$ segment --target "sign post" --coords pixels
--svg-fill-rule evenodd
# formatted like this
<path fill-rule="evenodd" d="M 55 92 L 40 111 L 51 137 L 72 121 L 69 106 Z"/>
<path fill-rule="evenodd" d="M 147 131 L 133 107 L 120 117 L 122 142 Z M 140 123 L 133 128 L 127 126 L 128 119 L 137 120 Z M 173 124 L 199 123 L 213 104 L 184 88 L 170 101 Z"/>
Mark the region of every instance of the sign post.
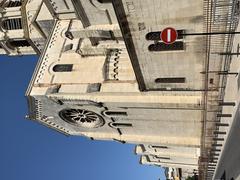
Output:
<path fill-rule="evenodd" d="M 173 28 L 169 27 L 166 28 L 161 32 L 160 37 L 162 41 L 166 44 L 170 44 L 174 43 L 177 39 L 178 35 L 177 31 Z"/>

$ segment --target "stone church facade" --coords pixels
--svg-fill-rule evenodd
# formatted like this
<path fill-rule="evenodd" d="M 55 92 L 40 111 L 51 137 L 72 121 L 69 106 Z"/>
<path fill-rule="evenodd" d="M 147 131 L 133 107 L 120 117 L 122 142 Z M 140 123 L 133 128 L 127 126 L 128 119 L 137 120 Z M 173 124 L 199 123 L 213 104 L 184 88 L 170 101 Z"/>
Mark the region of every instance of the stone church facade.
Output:
<path fill-rule="evenodd" d="M 206 58 L 207 38 L 194 36 L 179 36 L 176 42 L 172 45 L 167 46 L 159 39 L 161 30 L 168 26 L 176 28 L 180 34 L 188 32 L 202 32 L 206 30 L 206 14 L 203 0 L 187 0 L 187 2 L 170 0 L 166 1 L 160 0 L 158 4 L 153 4 L 152 0 L 119 0 L 113 1 L 99 0 L 27 0 L 20 1 L 2 0 L 0 4 L 1 20 L 0 54 L 21 55 L 35 54 L 39 55 L 39 60 L 26 93 L 29 110 L 28 118 L 66 135 L 75 135 L 84 136 L 94 140 L 109 140 L 136 144 L 135 153 L 141 156 L 140 163 L 165 167 L 181 168 L 189 172 L 196 172 L 201 166 L 213 143 L 212 135 L 203 141 L 203 136 L 207 133 L 211 134 L 215 127 L 215 123 L 204 124 L 206 118 L 214 120 L 220 92 L 212 90 L 210 95 L 206 93 L 206 88 L 213 89 L 221 82 L 220 77 L 209 74 L 210 81 L 206 81 L 206 66 L 217 71 L 221 70 L 222 61 L 208 64 Z M 206 99 L 208 95 L 211 100 L 210 104 L 206 105 Z M 211 113 L 205 114 L 206 106 L 211 109 Z M 170 12 L 169 8 L 174 4 L 175 9 Z"/>

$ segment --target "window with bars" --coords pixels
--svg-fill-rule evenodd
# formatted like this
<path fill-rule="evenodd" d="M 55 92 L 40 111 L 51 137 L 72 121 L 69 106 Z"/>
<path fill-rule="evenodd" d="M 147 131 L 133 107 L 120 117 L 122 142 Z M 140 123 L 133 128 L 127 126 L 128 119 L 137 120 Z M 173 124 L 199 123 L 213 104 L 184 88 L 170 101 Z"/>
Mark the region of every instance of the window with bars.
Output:
<path fill-rule="evenodd" d="M 2 28 L 6 30 L 11 30 L 22 29 L 22 19 L 20 18 L 14 18 L 12 19 L 7 19 L 2 22 Z"/>
<path fill-rule="evenodd" d="M 22 2 L 20 1 L 9 1 L 8 3 L 7 1 L 6 7 L 17 7 L 22 5 Z"/>

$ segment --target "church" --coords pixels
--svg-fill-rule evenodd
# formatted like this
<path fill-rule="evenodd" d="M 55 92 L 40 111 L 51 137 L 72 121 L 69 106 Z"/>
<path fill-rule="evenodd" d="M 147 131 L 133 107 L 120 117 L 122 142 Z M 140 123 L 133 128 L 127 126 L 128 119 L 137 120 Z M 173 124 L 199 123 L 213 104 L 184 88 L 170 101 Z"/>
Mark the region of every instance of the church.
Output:
<path fill-rule="evenodd" d="M 212 173 L 206 170 L 215 167 L 219 142 L 225 134 L 221 128 L 228 126 L 221 119 L 233 117 L 228 113 L 224 113 L 224 107 L 231 108 L 236 104 L 224 99 L 224 84 L 228 71 L 226 61 L 229 55 L 219 55 L 219 52 L 231 52 L 231 35 L 222 35 L 214 36 L 198 34 L 234 30 L 237 25 L 235 21 L 229 25 L 228 21 L 234 21 L 229 16 L 234 8 L 231 2 L 224 7 L 219 0 L 215 5 L 206 0 L 160 0 L 156 1 L 148 0 L 17 0 L 1 0 L 0 5 L 1 24 L 0 35 L 0 54 L 6 54 L 11 56 L 37 54 L 39 59 L 26 93 L 29 112 L 27 118 L 66 135 L 84 136 L 92 140 L 108 140 L 136 144 L 135 153 L 140 156 L 140 163 L 155 166 L 178 168 L 189 175 L 198 173 L 201 179 L 211 179 Z M 173 44 L 165 44 L 162 40 L 160 35 L 162 30 L 167 27 L 174 27 L 179 35 Z M 214 13 L 209 11 L 214 8 Z"/>

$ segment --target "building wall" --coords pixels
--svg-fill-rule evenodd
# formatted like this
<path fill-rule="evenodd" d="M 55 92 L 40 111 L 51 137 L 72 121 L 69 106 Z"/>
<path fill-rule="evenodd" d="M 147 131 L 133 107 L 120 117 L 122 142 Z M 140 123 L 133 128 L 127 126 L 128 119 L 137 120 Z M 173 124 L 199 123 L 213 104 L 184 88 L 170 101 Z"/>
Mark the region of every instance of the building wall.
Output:
<path fill-rule="evenodd" d="M 146 33 L 160 31 L 167 26 L 172 26 L 180 30 L 185 30 L 191 32 L 197 32 L 203 30 L 203 12 L 202 1 L 189 0 L 185 3 L 170 0 L 166 2 L 161 0 L 157 5 L 150 1 L 122 1 L 127 14 L 127 20 L 130 25 L 130 34 L 123 32 L 118 12 L 111 3 L 102 3 L 96 0 L 88 1 L 84 0 L 68 1 L 47 1 L 31 0 L 24 3 L 21 12 L 24 24 L 23 37 L 29 41 L 35 52 L 40 55 L 38 63 L 26 94 L 28 99 L 29 111 L 28 118 L 36 121 L 48 127 L 68 135 L 78 135 L 97 140 L 114 140 L 123 143 L 148 144 L 152 146 L 137 146 L 137 153 L 143 155 L 141 162 L 145 164 L 196 169 L 198 165 L 199 149 L 201 144 L 203 107 L 203 76 L 200 72 L 204 71 L 203 44 L 204 38 L 187 37 L 180 41 L 184 41 L 184 49 L 180 51 L 162 52 L 150 52 L 148 49 L 151 44 L 156 42 L 146 40 Z M 156 78 L 177 78 L 179 77 L 185 78 L 185 83 L 155 83 Z M 137 72 L 131 53 L 136 50 L 140 67 Z M 139 73 L 143 74 L 145 84 L 147 88 L 143 92 L 138 79 Z M 133 38 L 136 49 L 129 49 L 127 38 Z M 167 146 L 168 150 L 151 149 L 154 144 Z M 161 16 L 155 8 L 162 9 L 163 5 L 168 8 L 163 10 L 167 17 Z M 170 13 L 169 8 L 173 5 L 179 8 Z M 176 18 L 176 13 L 185 12 Z M 159 19 L 153 17 L 154 13 Z M 131 18 L 137 14 L 136 18 Z"/>
<path fill-rule="evenodd" d="M 117 13 L 121 23 L 120 23 L 123 30 L 130 34 L 130 40 L 125 39 L 128 46 L 132 46 L 130 55 L 136 66 L 135 71 L 139 84 L 145 86 L 145 90 L 172 89 L 181 90 L 199 90 L 203 89 L 203 77 L 200 72 L 204 70 L 204 57 L 205 49 L 204 47 L 205 41 L 204 37 L 190 36 L 184 36 L 176 41 L 184 42 L 183 48 L 178 50 L 171 50 L 172 45 L 166 46 L 170 51 L 164 50 L 152 51 L 148 50 L 151 45 L 155 45 L 162 42 L 160 38 L 155 40 L 148 40 L 146 36 L 148 33 L 155 32 L 160 32 L 167 27 L 173 27 L 178 30 L 183 30 L 187 33 L 203 32 L 204 28 L 204 15 L 203 0 L 192 0 L 182 1 L 168 0 L 170 1 L 161 0 L 154 2 L 151 0 L 142 0 L 138 1 L 128 0 L 119 0 L 114 2 Z M 157 83 L 155 82 L 157 78 L 175 78 L 180 77 L 186 78 L 184 83 Z M 140 71 L 136 70 L 139 65 Z M 139 78 L 142 77 L 142 81 L 140 82 Z"/>
<path fill-rule="evenodd" d="M 198 159 L 200 155 L 200 147 L 187 147 L 175 146 L 157 145 L 137 145 L 135 151 L 136 154 L 141 155 L 156 155 L 170 157 L 178 157 L 187 158 Z"/>
<path fill-rule="evenodd" d="M 192 169 L 190 170 L 198 169 L 198 164 L 197 162 L 192 160 L 193 159 L 175 159 L 169 160 L 160 158 L 155 156 L 148 155 L 146 156 L 141 156 L 140 161 L 141 164 L 157 166 L 166 167 L 180 168 L 187 169 Z"/>
<path fill-rule="evenodd" d="M 135 149 L 135 153 L 140 156 L 140 163 L 148 165 L 152 165 L 164 167 L 177 168 L 181 169 L 182 178 L 183 177 L 187 178 L 186 177 L 195 173 L 197 173 L 197 167 L 199 162 L 200 150 L 200 146 L 198 147 L 185 147 L 180 145 L 176 146 L 167 145 L 159 144 L 157 144 L 152 145 L 137 145 Z"/>
<path fill-rule="evenodd" d="M 20 1 L 9 0 L 1 2 L 1 5 L 0 5 L 2 9 L 0 15 L 0 45 L 2 50 L 0 52 L 1 54 L 16 55 L 20 55 L 35 54 L 35 52 L 26 39 L 24 35 L 24 28 L 22 15 L 21 8 L 22 2 Z"/>

